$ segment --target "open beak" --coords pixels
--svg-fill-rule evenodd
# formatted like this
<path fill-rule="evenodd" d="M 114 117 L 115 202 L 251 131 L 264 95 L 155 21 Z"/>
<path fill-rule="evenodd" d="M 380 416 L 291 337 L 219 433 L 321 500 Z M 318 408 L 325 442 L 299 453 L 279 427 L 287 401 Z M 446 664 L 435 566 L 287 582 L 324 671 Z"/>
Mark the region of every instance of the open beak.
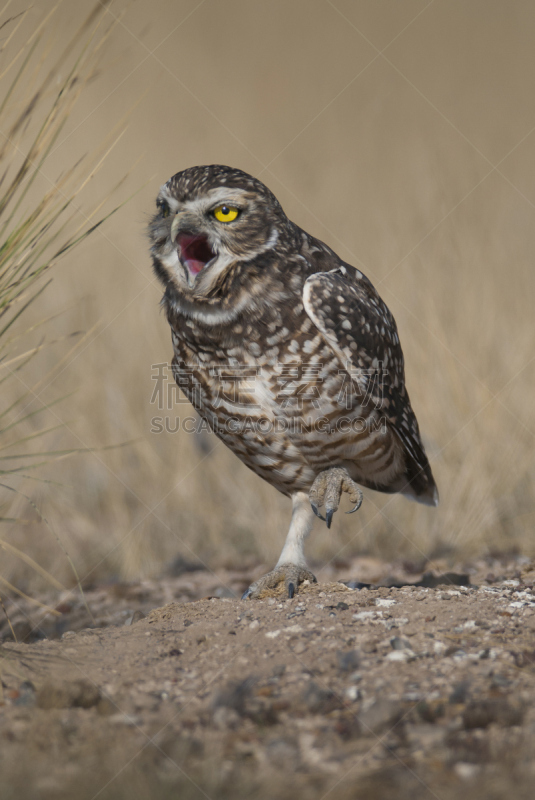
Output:
<path fill-rule="evenodd" d="M 187 271 L 188 282 L 191 287 L 197 275 L 215 258 L 217 254 L 213 252 L 209 244 L 208 239 L 204 234 L 197 234 L 191 231 L 184 230 L 180 230 L 181 215 L 177 214 L 173 222 L 171 229 L 171 238 L 176 244 L 178 256 L 180 261 Z"/>

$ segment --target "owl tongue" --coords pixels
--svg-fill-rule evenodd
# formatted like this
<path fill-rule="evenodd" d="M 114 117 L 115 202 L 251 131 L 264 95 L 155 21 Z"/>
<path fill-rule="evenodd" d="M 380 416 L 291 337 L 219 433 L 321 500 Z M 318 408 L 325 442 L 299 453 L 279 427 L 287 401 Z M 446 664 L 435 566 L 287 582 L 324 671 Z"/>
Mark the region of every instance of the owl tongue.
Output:
<path fill-rule="evenodd" d="M 191 273 L 195 275 L 199 273 L 203 268 L 206 264 L 204 262 L 193 259 L 185 259 L 184 262 Z"/>
<path fill-rule="evenodd" d="M 212 251 L 205 236 L 186 233 L 181 233 L 177 238 L 177 243 L 180 253 L 180 259 L 186 266 L 192 275 L 197 275 L 215 255 Z"/>

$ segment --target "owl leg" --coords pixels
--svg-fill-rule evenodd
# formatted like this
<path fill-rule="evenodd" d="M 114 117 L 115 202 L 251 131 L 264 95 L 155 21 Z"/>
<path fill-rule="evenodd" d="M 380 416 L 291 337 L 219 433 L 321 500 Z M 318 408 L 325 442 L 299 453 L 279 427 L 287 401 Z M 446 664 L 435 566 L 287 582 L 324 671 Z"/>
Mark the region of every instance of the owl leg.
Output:
<path fill-rule="evenodd" d="M 304 554 L 304 541 L 310 532 L 314 521 L 314 517 L 307 494 L 303 492 L 297 492 L 292 497 L 292 516 L 290 528 L 280 557 L 274 570 L 268 573 L 252 584 L 243 595 L 242 599 L 249 598 L 257 599 L 272 592 L 268 590 L 279 589 L 276 593 L 280 593 L 280 588 L 283 588 L 288 597 L 292 598 L 300 585 L 305 580 L 315 583 L 316 579 L 312 572 L 307 568 Z"/>
<path fill-rule="evenodd" d="M 313 511 L 318 517 L 326 522 L 328 528 L 330 528 L 333 516 L 339 505 L 342 492 L 347 492 L 355 507 L 349 513 L 356 512 L 362 503 L 363 496 L 359 487 L 350 477 L 345 468 L 336 467 L 323 471 L 317 475 L 311 488 L 309 494 L 310 503 Z M 320 514 L 318 509 L 325 505 L 325 518 Z"/>

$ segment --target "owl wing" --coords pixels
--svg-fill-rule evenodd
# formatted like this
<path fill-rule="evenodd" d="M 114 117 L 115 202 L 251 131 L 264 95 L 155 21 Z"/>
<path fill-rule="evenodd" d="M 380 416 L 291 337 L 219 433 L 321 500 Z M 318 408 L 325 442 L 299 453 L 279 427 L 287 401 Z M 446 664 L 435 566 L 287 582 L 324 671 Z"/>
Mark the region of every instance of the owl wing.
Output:
<path fill-rule="evenodd" d="M 371 283 L 362 273 L 351 266 L 339 261 L 340 267 L 327 272 L 317 272 L 306 280 L 303 293 L 303 303 L 306 312 L 326 341 L 341 364 L 348 372 L 361 396 L 372 402 L 379 417 L 386 420 L 388 426 L 402 443 L 406 462 L 406 485 L 401 488 L 402 492 L 425 504 L 437 505 L 438 494 L 429 463 L 421 441 L 418 424 L 405 387 L 403 355 L 394 318 Z M 389 490 L 396 491 L 401 489 L 396 486 Z"/>

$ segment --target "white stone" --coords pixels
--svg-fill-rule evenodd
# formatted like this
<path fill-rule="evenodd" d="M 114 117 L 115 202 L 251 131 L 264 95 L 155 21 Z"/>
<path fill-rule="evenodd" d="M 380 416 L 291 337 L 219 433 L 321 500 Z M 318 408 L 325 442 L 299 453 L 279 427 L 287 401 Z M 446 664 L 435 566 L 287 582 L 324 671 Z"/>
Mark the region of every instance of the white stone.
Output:
<path fill-rule="evenodd" d="M 386 660 L 396 662 L 406 662 L 413 658 L 415 654 L 410 650 L 394 650 L 386 655 Z"/>
<path fill-rule="evenodd" d="M 459 762 L 454 765 L 454 771 L 460 779 L 465 780 L 470 780 L 477 776 L 481 769 L 479 765 L 466 762 Z"/>

